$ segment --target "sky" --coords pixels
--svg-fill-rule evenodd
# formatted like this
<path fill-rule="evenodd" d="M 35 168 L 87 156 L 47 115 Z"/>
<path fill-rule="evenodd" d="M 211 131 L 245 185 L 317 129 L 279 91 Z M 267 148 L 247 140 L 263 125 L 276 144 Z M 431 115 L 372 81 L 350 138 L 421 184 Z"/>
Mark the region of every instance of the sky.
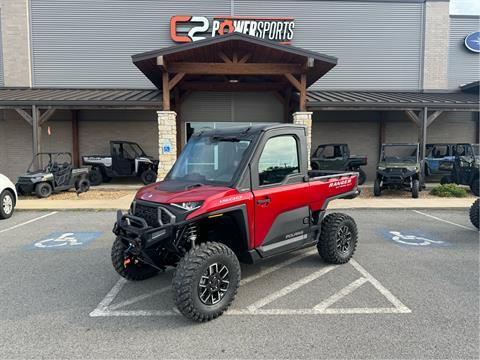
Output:
<path fill-rule="evenodd" d="M 480 0 L 450 0 L 450 14 L 463 15 L 480 15 Z"/>

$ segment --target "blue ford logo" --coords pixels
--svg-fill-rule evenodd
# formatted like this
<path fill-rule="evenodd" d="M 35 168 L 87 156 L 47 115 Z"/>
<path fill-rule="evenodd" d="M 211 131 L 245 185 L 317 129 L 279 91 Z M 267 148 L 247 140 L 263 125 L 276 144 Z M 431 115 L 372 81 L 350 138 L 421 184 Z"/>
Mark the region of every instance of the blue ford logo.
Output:
<path fill-rule="evenodd" d="M 480 32 L 474 32 L 466 36 L 465 40 L 465 44 L 466 48 L 473 52 L 478 53 L 480 53 Z"/>

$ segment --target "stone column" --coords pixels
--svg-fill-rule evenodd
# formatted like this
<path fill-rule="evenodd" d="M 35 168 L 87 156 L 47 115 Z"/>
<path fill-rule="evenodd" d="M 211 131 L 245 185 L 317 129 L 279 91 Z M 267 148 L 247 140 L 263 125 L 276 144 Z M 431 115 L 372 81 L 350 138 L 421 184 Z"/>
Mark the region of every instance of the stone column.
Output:
<path fill-rule="evenodd" d="M 308 164 L 310 164 L 311 149 L 311 145 L 312 123 L 312 112 L 297 112 L 293 113 L 293 124 L 306 126 L 307 130 L 307 148 Z"/>
<path fill-rule="evenodd" d="M 176 118 L 176 112 L 172 111 L 157 111 L 158 119 L 159 159 L 159 164 L 157 177 L 157 181 L 162 181 L 173 165 L 177 157 L 177 151 L 176 153 L 177 146 L 176 141 L 177 137 Z"/>

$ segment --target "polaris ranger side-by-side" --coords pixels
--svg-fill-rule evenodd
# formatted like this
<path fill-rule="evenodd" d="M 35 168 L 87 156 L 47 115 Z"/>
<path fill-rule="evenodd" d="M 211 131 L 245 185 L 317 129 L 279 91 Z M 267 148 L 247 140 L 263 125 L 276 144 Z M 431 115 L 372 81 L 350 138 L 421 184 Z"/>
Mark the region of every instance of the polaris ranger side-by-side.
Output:
<path fill-rule="evenodd" d="M 146 154 L 142 148 L 136 142 L 122 141 L 110 141 L 110 155 L 92 155 L 82 156 L 82 161 L 84 165 L 91 166 L 90 173 L 90 181 L 93 186 L 99 185 L 103 182 L 109 182 L 113 178 L 138 176 L 145 185 L 155 182 L 157 176 L 158 164 L 158 160 L 154 160 Z"/>
<path fill-rule="evenodd" d="M 361 167 L 367 165 L 367 157 L 363 155 L 351 155 L 348 144 L 338 144 L 325 144 L 319 145 L 313 154 L 311 160 L 311 168 L 314 170 L 350 171 L 354 171 L 359 173 L 358 180 L 358 184 L 361 185 L 366 181 L 366 174 Z"/>
<path fill-rule="evenodd" d="M 357 173 L 352 172 L 324 175 L 319 171 L 308 171 L 308 159 L 305 127 L 283 124 L 279 125 L 260 125 L 244 128 L 204 131 L 193 135 L 164 181 L 147 186 L 139 190 L 127 215 L 118 210 L 113 232 L 116 236 L 111 255 L 114 268 L 122 276 L 130 280 L 140 280 L 152 277 L 167 266 L 176 266 L 172 284 L 176 306 L 186 317 L 198 321 L 208 321 L 221 315 L 233 302 L 240 280 L 240 261 L 251 263 L 276 255 L 316 245 L 320 255 L 326 262 L 340 264 L 348 262 L 354 253 L 357 243 L 357 225 L 349 215 L 338 213 L 325 214 L 328 203 L 335 198 L 353 197 L 357 195 Z"/>

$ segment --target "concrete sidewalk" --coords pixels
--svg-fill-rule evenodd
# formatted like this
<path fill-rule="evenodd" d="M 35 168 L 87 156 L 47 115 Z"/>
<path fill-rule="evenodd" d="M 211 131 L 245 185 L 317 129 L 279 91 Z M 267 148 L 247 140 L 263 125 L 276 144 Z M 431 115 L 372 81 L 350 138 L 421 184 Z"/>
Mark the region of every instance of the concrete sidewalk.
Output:
<path fill-rule="evenodd" d="M 437 209 L 460 208 L 469 208 L 475 199 L 471 197 L 465 198 L 425 198 L 421 199 L 403 198 L 358 198 L 354 199 L 340 199 L 332 201 L 327 208 L 332 209 L 389 209 L 393 208 L 404 209 Z M 125 210 L 129 208 L 134 196 L 133 193 L 114 200 L 84 200 L 80 199 L 70 200 L 51 200 L 37 199 L 19 200 L 16 209 L 19 210 L 114 210 L 118 209 Z"/>

